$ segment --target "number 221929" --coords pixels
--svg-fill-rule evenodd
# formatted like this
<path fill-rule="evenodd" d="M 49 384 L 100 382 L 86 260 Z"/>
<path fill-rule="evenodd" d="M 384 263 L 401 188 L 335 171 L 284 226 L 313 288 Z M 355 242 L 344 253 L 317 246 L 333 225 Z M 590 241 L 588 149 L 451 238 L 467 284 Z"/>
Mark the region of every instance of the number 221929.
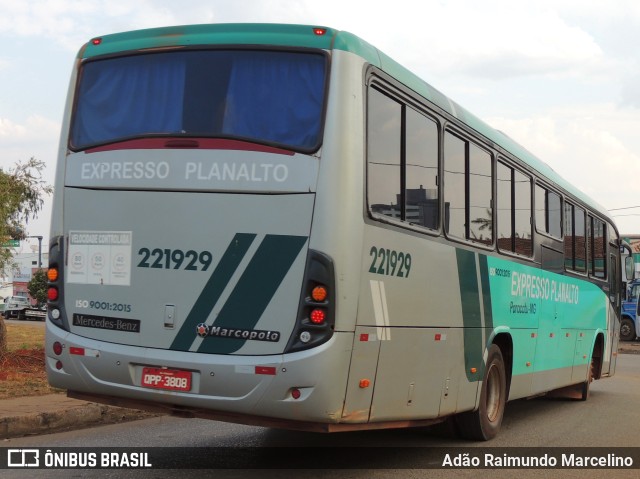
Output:
<path fill-rule="evenodd" d="M 403 278 L 408 278 L 410 273 L 412 261 L 411 254 L 373 246 L 370 250 L 371 262 L 369 270 L 370 273 L 391 276 L 395 276 Z"/>
<path fill-rule="evenodd" d="M 137 252 L 141 259 L 137 266 L 141 268 L 178 269 L 182 269 L 190 271 L 207 271 L 213 260 L 213 255 L 208 251 L 197 252 L 193 250 L 185 251 L 178 249 L 165 249 L 157 248 L 153 249 L 147 248 L 142 248 Z"/>

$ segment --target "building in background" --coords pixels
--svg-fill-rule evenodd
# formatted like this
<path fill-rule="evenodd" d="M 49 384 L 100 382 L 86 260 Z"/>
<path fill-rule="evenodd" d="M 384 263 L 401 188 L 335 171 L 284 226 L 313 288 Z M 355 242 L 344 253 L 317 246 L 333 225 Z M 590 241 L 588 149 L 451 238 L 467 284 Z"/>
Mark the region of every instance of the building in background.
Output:
<path fill-rule="evenodd" d="M 9 296 L 22 296 L 29 297 L 28 288 L 28 284 L 31 280 L 33 275 L 40 267 L 44 268 L 48 268 L 48 246 L 46 249 L 47 253 L 38 242 L 26 240 L 22 242 L 20 248 L 14 248 L 13 265 L 7 267 L 6 276 L 2 278 L 2 282 L 0 290 L 0 301 Z M 35 302 L 31 297 L 31 304 L 35 304 Z"/>

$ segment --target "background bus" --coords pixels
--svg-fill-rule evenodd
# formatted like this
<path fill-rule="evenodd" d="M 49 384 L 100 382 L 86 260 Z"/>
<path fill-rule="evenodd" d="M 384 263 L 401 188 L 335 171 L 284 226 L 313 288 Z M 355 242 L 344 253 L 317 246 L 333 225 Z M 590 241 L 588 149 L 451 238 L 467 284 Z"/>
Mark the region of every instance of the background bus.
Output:
<path fill-rule="evenodd" d="M 95 38 L 81 49 L 73 72 L 62 130 L 51 233 L 47 368 L 50 382 L 74 397 L 189 416 L 324 432 L 427 425 L 453 417 L 462 436 L 489 440 L 499 431 L 506 401 L 546 393 L 587 399 L 590 381 L 614 374 L 620 317 L 619 235 L 607 212 L 506 136 L 494 130 L 367 43 L 344 31 L 298 25 L 200 25 L 144 30 Z"/>

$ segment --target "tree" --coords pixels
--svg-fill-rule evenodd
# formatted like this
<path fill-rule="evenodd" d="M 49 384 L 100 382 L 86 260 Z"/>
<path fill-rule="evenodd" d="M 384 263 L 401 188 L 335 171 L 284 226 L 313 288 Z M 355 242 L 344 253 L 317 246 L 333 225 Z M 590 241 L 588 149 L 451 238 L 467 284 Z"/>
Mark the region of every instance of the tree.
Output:
<path fill-rule="evenodd" d="M 32 278 L 28 285 L 28 290 L 31 297 L 36 300 L 39 306 L 43 304 L 47 301 L 47 275 L 45 270 L 40 269 L 34 273 Z"/>
<path fill-rule="evenodd" d="M 42 172 L 44 168 L 44 163 L 32 157 L 26 162 L 18 162 L 12 169 L 6 170 L 0 169 L 0 273 L 4 273 L 7 266 L 11 264 L 12 253 L 9 249 L 1 246 L 11 239 L 24 239 L 26 235 L 25 226 L 31 218 L 35 218 L 42 207 L 46 196 L 54 190 L 42 178 Z M 6 327 L 4 320 L 0 317 L 0 354 L 6 352 Z"/>

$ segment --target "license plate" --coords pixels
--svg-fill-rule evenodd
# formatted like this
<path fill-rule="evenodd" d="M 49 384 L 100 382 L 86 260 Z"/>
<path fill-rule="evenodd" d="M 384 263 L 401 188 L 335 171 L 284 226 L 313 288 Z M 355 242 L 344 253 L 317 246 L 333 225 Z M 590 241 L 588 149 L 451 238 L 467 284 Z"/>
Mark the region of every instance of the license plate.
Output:
<path fill-rule="evenodd" d="M 146 367 L 142 371 L 142 386 L 152 388 L 180 391 L 191 391 L 191 372 L 187 371 Z"/>

